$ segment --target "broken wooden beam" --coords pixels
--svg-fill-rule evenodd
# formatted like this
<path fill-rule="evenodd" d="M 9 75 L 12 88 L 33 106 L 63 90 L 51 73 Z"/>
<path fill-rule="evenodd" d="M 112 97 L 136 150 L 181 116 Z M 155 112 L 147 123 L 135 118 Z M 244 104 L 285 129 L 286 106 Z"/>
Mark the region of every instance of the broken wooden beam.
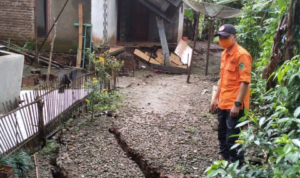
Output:
<path fill-rule="evenodd" d="M 153 68 L 156 69 L 157 69 L 167 72 L 165 73 L 174 74 L 186 74 L 188 73 L 188 69 L 186 68 L 180 67 L 176 66 L 178 67 L 166 66 L 153 64 Z"/>
<path fill-rule="evenodd" d="M 152 64 L 161 65 L 162 65 L 161 63 L 154 59 L 150 57 L 141 51 L 137 49 L 135 49 L 134 54 L 141 59 Z"/>
<path fill-rule="evenodd" d="M 9 45 L 6 41 L 0 40 L 0 41 L 3 45 L 3 49 L 4 48 L 8 49 L 13 52 L 18 53 L 31 58 L 34 59 L 35 55 L 32 53 L 28 51 L 22 51 L 21 47 L 20 47 L 17 45 L 10 43 Z M 55 61 L 52 61 L 51 65 L 52 67 L 61 68 L 66 68 L 66 66 Z M 48 65 L 49 63 L 48 58 L 41 56 L 39 56 L 39 61 L 43 63 Z"/>
<path fill-rule="evenodd" d="M 108 51 L 110 55 L 115 55 L 119 54 L 119 53 L 124 51 L 125 49 L 125 47 L 123 46 L 116 46 L 114 47 L 110 47 L 109 51 Z"/>
<path fill-rule="evenodd" d="M 32 54 L 31 54 L 21 51 L 5 46 L 7 47 L 4 47 L 16 53 L 23 54 L 21 55 L 27 56 L 33 59 L 34 59 L 34 55 Z M 65 66 L 56 62 L 51 63 L 51 66 L 59 69 L 63 67 L 65 67 Z M 48 59 L 45 59 L 45 57 L 39 56 L 39 58 L 38 58 L 40 62 L 44 63 L 44 64 L 48 65 L 49 63 Z"/>

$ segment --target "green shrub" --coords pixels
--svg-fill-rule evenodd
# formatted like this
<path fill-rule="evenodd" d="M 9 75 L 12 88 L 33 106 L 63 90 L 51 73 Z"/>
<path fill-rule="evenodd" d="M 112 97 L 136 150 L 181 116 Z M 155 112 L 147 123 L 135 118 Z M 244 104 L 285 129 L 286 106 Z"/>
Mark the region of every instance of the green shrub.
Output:
<path fill-rule="evenodd" d="M 7 157 L 0 157 L 0 164 L 10 166 L 14 168 L 14 178 L 20 178 L 26 175 L 26 173 L 27 173 L 34 168 L 34 166 L 30 155 L 23 151 L 21 151 Z"/>

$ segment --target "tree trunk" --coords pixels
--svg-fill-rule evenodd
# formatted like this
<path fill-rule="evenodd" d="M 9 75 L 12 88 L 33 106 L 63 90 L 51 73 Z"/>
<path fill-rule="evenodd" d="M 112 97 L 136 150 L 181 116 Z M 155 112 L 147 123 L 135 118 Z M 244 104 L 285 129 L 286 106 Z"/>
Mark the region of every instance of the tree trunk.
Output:
<path fill-rule="evenodd" d="M 267 91 L 275 87 L 277 83 L 274 79 L 273 77 L 269 78 L 276 69 L 280 66 L 283 61 L 290 60 L 294 55 L 294 43 L 293 38 L 295 25 L 294 24 L 295 19 L 299 18 L 300 17 L 296 17 L 297 13 L 300 9 L 300 5 L 296 6 L 297 2 L 297 0 L 292 0 L 291 5 L 289 8 L 288 14 L 287 15 L 282 17 L 278 25 L 276 36 L 274 38 L 274 43 L 272 49 L 272 54 L 270 63 L 267 65 L 263 72 L 263 78 L 268 80 L 266 88 Z M 284 37 L 286 37 L 284 44 L 281 44 L 283 36 Z M 281 45 L 284 45 L 284 50 L 281 51 L 280 48 Z M 287 28 L 284 27 L 286 26 Z"/>
<path fill-rule="evenodd" d="M 294 23 L 295 9 L 297 1 L 298 0 L 292 0 L 291 5 L 289 9 L 288 15 L 287 26 L 286 40 L 285 45 L 285 50 L 286 48 L 285 55 L 285 60 L 291 60 L 294 55 L 293 51 L 294 47 L 293 37 L 294 31 Z"/>

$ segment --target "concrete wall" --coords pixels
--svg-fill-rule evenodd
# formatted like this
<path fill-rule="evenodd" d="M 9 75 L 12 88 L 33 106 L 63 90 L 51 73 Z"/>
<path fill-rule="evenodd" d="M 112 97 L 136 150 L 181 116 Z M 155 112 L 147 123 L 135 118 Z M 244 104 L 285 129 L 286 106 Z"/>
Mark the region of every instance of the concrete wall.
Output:
<path fill-rule="evenodd" d="M 35 0 L 0 0 L 0 38 L 5 40 L 10 39 L 17 41 L 26 41 L 22 38 L 25 37 L 28 39 L 34 39 L 34 12 Z M 76 47 L 74 46 L 73 41 L 78 41 L 78 27 L 74 27 L 74 23 L 79 22 L 78 15 L 78 4 L 81 3 L 83 4 L 83 23 L 91 23 L 91 0 L 70 0 L 61 15 L 58 21 L 57 29 L 57 33 L 55 42 L 54 51 L 59 52 L 72 52 L 76 53 L 77 51 Z M 47 24 L 49 31 L 54 21 L 54 16 L 56 19 L 58 15 L 66 1 L 64 0 L 47 0 Z M 53 33 L 51 33 L 46 44 L 45 45 L 44 49 L 49 50 L 50 48 L 50 43 Z M 43 37 L 38 40 L 42 41 Z"/>
<path fill-rule="evenodd" d="M 108 38 L 109 44 L 116 44 L 117 42 L 117 31 L 118 13 L 118 5 L 117 0 L 108 0 L 109 2 L 108 9 Z"/>
<path fill-rule="evenodd" d="M 78 5 L 80 3 L 82 3 L 83 9 L 83 23 L 91 23 L 91 0 L 69 0 L 68 4 L 67 5 L 61 15 L 58 21 L 57 27 L 57 31 L 55 43 L 54 50 L 58 52 L 70 52 L 70 50 L 75 53 L 78 51 L 73 43 L 74 41 L 78 42 L 78 27 L 75 27 L 74 24 L 79 22 L 79 18 Z M 65 0 L 52 0 L 50 3 L 50 7 L 51 11 L 50 16 L 50 24 L 52 25 L 54 21 L 54 16 L 56 19 L 58 15 L 62 8 L 65 3 Z"/>
<path fill-rule="evenodd" d="M 34 0 L 0 0 L 0 38 L 5 40 L 9 39 L 16 40 L 23 40 L 22 36 L 23 36 L 30 39 L 33 38 L 34 34 Z"/>
<path fill-rule="evenodd" d="M 93 39 L 94 47 L 95 47 L 100 44 L 104 41 L 104 33 L 103 35 L 104 27 L 103 25 L 104 21 L 104 10 L 103 6 L 104 4 L 104 0 L 92 0 L 91 20 L 93 25 L 94 25 L 93 30 Z M 107 16 L 107 20 L 108 24 L 107 23 L 108 40 L 109 44 L 113 44 L 112 45 L 116 44 L 117 40 L 117 23 L 118 17 L 117 4 L 117 0 L 107 0 L 108 4 Z"/>
<path fill-rule="evenodd" d="M 12 102 L 15 101 L 15 98 L 18 98 L 20 94 L 22 79 L 23 70 L 24 62 L 24 56 L 22 55 L 7 52 L 3 51 L 0 51 L 0 82 L 1 80 L 0 89 L 1 94 L 0 97 L 0 104 L 1 102 L 0 109 L 0 114 L 4 114 L 4 109 L 2 103 L 11 100 Z"/>
<path fill-rule="evenodd" d="M 184 28 L 184 9 L 183 4 L 179 9 L 179 16 L 178 31 L 178 37 L 177 42 L 178 42 L 182 39 Z"/>

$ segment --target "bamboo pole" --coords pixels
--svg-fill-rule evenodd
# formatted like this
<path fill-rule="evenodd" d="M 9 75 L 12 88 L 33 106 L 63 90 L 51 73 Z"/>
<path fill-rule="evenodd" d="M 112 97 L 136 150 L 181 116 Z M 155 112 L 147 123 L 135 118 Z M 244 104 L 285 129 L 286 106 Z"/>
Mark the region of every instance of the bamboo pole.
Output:
<path fill-rule="evenodd" d="M 82 53 L 82 48 L 83 36 L 82 38 L 83 32 L 83 19 L 82 8 L 82 4 L 81 2 L 78 6 L 79 14 L 79 34 L 78 47 L 77 62 L 77 66 L 79 69 L 81 65 Z"/>
<path fill-rule="evenodd" d="M 190 77 L 192 69 L 193 64 L 194 52 L 197 40 L 197 33 L 199 24 L 199 20 L 200 14 L 198 11 L 197 16 L 197 18 L 195 27 L 194 31 L 195 29 L 194 42 L 192 52 L 192 58 L 191 56 L 190 66 L 188 66 L 188 72 L 187 83 L 190 83 Z"/>
<path fill-rule="evenodd" d="M 49 84 L 49 78 L 51 70 L 52 57 L 53 53 L 54 42 L 56 37 L 56 32 L 57 22 L 55 22 L 54 26 L 54 35 L 51 42 L 51 48 L 49 60 L 48 69 L 47 74 L 46 83 Z M 55 17 L 54 20 L 55 21 Z"/>
<path fill-rule="evenodd" d="M 39 172 L 39 168 L 38 159 L 36 153 L 34 155 L 34 160 L 36 171 L 36 178 L 40 178 Z"/>
<path fill-rule="evenodd" d="M 207 77 L 208 73 L 209 59 L 210 50 L 211 38 L 212 24 L 212 19 L 209 19 L 209 25 L 208 40 L 207 52 L 206 61 L 206 69 L 205 74 Z"/>

